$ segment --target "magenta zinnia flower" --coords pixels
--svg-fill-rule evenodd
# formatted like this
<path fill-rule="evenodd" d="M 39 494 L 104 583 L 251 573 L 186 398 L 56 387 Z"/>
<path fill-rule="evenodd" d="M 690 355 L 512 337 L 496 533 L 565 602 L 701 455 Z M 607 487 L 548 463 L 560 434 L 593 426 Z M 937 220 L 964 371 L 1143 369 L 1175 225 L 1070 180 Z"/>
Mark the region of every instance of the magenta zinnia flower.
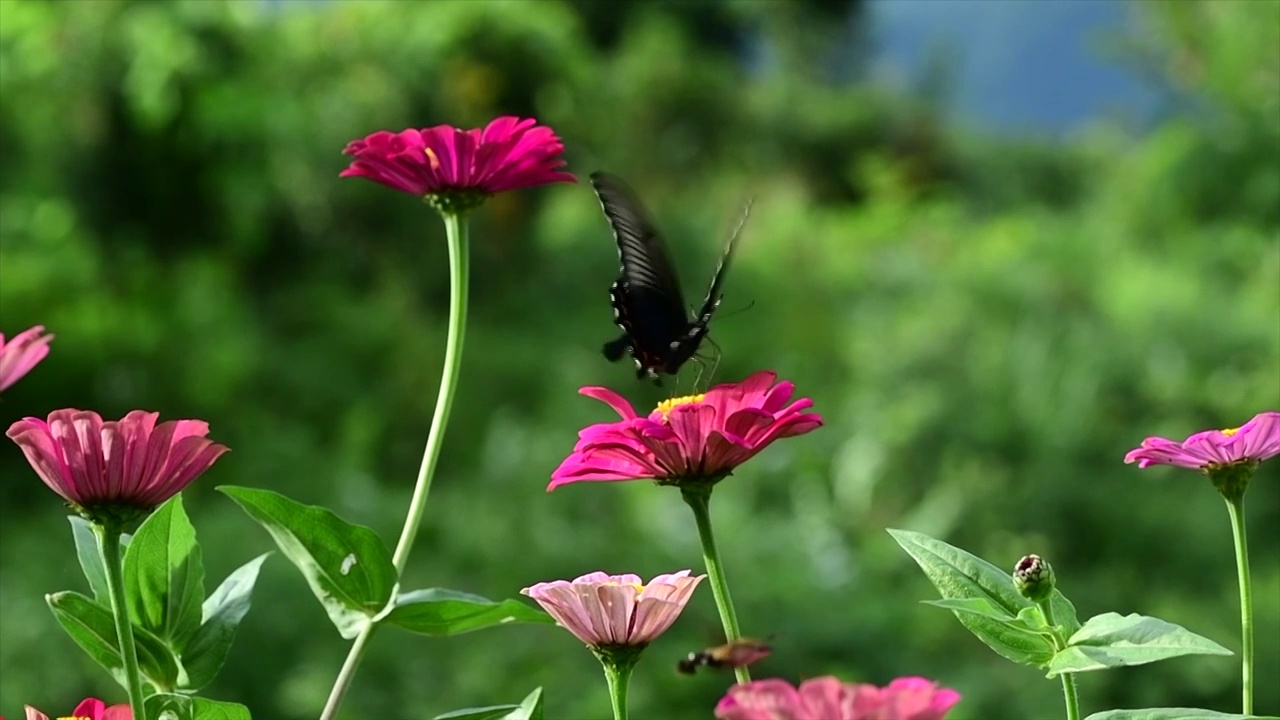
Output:
<path fill-rule="evenodd" d="M 47 421 L 28 417 L 14 423 L 5 434 L 20 446 L 31 465 L 47 486 L 82 512 L 99 506 L 128 507 L 150 510 L 179 492 L 208 469 L 228 448 L 207 438 L 208 424 L 198 420 L 177 420 L 156 424 L 158 414 L 135 410 L 120 420 L 104 422 L 97 412 L 63 409 L 51 412 Z"/>
<path fill-rule="evenodd" d="M 1280 412 L 1262 412 L 1239 428 L 1198 432 L 1181 442 L 1159 437 L 1149 437 L 1142 442 L 1141 446 L 1127 453 L 1124 459 L 1126 463 L 1138 462 L 1140 469 L 1155 464 L 1164 464 L 1199 470 L 1208 475 L 1216 489 L 1226 498 L 1234 501 L 1242 498 L 1250 480 L 1259 463 L 1280 454 Z"/>
<path fill-rule="evenodd" d="M 676 573 L 657 576 L 647 584 L 642 584 L 638 576 L 631 574 L 613 576 L 600 572 L 594 572 L 569 581 L 539 583 L 523 589 L 521 593 L 532 598 L 563 626 L 585 644 L 592 647 L 631 646 L 643 647 L 667 630 L 678 617 L 705 575 L 690 577 L 688 569 Z"/>
<path fill-rule="evenodd" d="M 25 375 L 49 353 L 49 344 L 55 336 L 44 333 L 44 326 L 37 325 L 14 336 L 12 340 L 6 343 L 3 334 L 0 332 L 0 391 L 3 391 Z"/>
<path fill-rule="evenodd" d="M 133 716 L 130 706 L 125 704 L 120 704 L 108 707 L 104 702 L 95 698 L 87 698 L 81 702 L 69 716 L 70 720 L 132 720 Z M 49 720 L 49 716 L 30 706 L 25 706 L 26 720 Z"/>
<path fill-rule="evenodd" d="M 806 433 L 822 425 L 821 415 L 802 412 L 814 403 L 806 397 L 790 403 L 795 388 L 792 382 L 775 383 L 776 373 L 764 371 L 755 373 L 742 382 L 719 385 L 700 395 L 665 401 L 646 417 L 639 417 L 631 405 L 617 393 L 601 387 L 583 387 L 579 393 L 603 401 L 621 415 L 621 421 L 593 425 L 581 431 L 573 453 L 554 472 L 547 491 L 571 482 L 655 479 L 667 485 L 690 481 L 718 481 L 776 440 Z"/>
<path fill-rule="evenodd" d="M 536 120 L 505 116 L 494 120 L 482 129 L 463 130 L 446 124 L 422 129 L 407 129 L 397 133 L 380 131 L 349 143 L 342 152 L 355 158 L 339 177 L 363 177 L 401 191 L 422 197 L 460 195 L 472 199 L 501 192 L 557 182 L 577 182 L 572 174 L 559 169 L 566 164 L 562 157 L 564 145 L 550 128 L 536 124 Z"/>
<path fill-rule="evenodd" d="M 1127 463 L 1138 462 L 1140 469 L 1156 464 L 1165 464 L 1200 470 L 1242 462 L 1260 462 L 1280 454 L 1280 412 L 1262 412 L 1239 428 L 1199 432 L 1180 442 L 1160 437 L 1147 437 L 1140 446 L 1129 452 L 1123 460 Z"/>
<path fill-rule="evenodd" d="M 943 688 L 924 678 L 910 677 L 896 679 L 883 689 L 869 684 L 843 683 L 834 677 L 826 676 L 805 681 L 797 688 L 780 679 L 768 679 L 732 686 L 715 708 L 715 717 L 719 720 L 942 720 L 946 714 L 961 698 L 955 690 Z"/>

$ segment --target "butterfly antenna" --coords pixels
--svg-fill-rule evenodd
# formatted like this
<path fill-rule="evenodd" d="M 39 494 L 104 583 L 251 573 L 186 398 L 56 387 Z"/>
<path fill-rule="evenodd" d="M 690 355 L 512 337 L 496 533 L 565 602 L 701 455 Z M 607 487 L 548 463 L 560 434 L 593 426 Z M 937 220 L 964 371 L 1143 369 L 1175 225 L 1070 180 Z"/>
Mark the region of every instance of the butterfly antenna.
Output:
<path fill-rule="evenodd" d="M 726 245 L 699 314 L 699 319 L 707 319 L 720 303 L 720 289 L 727 269 L 732 259 L 737 240 L 741 233 L 750 214 L 754 199 L 748 199 L 738 222 Z"/>
<path fill-rule="evenodd" d="M 708 376 L 708 385 L 713 381 L 723 353 L 720 347 L 708 336 L 706 339 L 712 346 L 715 350 L 714 361 L 710 372 Z"/>
<path fill-rule="evenodd" d="M 755 301 L 751 300 L 745 307 L 730 311 L 720 311 L 719 317 L 723 318 L 728 317 L 748 311 L 754 307 Z"/>

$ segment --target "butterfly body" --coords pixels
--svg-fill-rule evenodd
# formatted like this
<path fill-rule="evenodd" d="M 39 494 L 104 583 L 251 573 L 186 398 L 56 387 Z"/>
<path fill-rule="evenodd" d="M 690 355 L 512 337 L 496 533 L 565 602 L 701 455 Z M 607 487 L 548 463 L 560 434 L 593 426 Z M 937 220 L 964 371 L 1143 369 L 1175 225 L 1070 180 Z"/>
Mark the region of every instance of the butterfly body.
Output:
<path fill-rule="evenodd" d="M 733 252 L 734 242 L 746 218 L 745 213 L 729 242 L 700 309 L 690 318 L 666 245 L 635 196 L 619 178 L 598 172 L 591 175 L 591 181 L 615 236 L 621 264 L 618 278 L 609 289 L 615 322 L 622 330 L 622 335 L 602 346 L 603 355 L 612 362 L 630 352 L 636 366 L 637 378 L 649 377 L 660 383 L 659 373 L 675 375 L 683 364 L 695 356 L 698 348 L 707 335 L 709 322 L 720 302 L 720 285 Z"/>

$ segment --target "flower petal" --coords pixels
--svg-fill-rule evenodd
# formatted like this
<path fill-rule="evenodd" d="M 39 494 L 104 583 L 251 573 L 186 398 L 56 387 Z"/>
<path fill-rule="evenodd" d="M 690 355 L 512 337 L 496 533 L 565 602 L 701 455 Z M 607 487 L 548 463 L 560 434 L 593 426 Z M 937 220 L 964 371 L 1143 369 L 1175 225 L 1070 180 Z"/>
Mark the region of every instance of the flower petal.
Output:
<path fill-rule="evenodd" d="M 1239 429 L 1235 435 L 1231 437 L 1230 444 L 1234 456 L 1259 461 L 1267 460 L 1280 454 L 1280 412 L 1265 412 L 1257 415 Z"/>
<path fill-rule="evenodd" d="M 638 417 L 634 407 L 621 395 L 604 387 L 588 386 L 580 389 L 578 394 L 607 403 L 626 421 Z"/>

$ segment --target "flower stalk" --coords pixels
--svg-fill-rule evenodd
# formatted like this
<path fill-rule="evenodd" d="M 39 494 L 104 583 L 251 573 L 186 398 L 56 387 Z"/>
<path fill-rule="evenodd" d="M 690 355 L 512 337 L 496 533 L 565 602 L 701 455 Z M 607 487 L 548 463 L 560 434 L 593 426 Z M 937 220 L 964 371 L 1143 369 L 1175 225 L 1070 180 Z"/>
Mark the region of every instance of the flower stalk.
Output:
<path fill-rule="evenodd" d="M 1226 502 L 1232 526 L 1239 585 L 1242 643 L 1241 659 L 1242 665 L 1242 714 L 1249 715 L 1253 713 L 1254 646 L 1253 641 L 1253 608 L 1243 498 L 1242 494 L 1233 498 L 1227 497 Z"/>
<path fill-rule="evenodd" d="M 712 489 L 710 482 L 681 486 L 682 497 L 693 512 L 698 531 L 707 573 L 726 637 L 726 642 L 736 642 L 741 636 L 738 623 L 715 540 L 710 517 L 709 505 Z M 748 668 L 743 666 L 733 669 L 738 683 L 747 683 L 751 680 Z"/>
<path fill-rule="evenodd" d="M 1074 674 L 1066 672 L 1060 674 L 1063 691 L 1067 720 L 1080 720 L 1080 715 L 1078 695 Z M 1054 617 L 1051 598 L 1047 596 L 1036 603 L 1042 612 L 1047 623 L 1052 629 L 1052 636 L 1056 651 L 1061 651 L 1067 646 Z"/>
<path fill-rule="evenodd" d="M 130 704 L 134 720 L 146 720 L 144 704 L 145 699 L 135 643 L 125 597 L 120 532 L 119 524 L 102 524 L 94 523 L 93 527 L 98 540 L 104 564 L 108 592 L 114 617 L 121 656 L 123 661 Z"/>
<path fill-rule="evenodd" d="M 403 573 L 425 511 L 427 500 L 449 417 L 461 368 L 461 361 L 467 313 L 469 246 L 468 227 L 464 215 L 457 213 L 444 213 L 450 264 L 450 311 L 443 372 L 435 409 L 408 514 L 393 556 L 393 563 L 399 575 Z"/>
<path fill-rule="evenodd" d="M 614 720 L 628 720 L 628 693 L 629 683 L 633 668 L 638 661 L 644 646 L 605 646 L 592 648 L 603 667 L 608 687 Z"/>
<path fill-rule="evenodd" d="M 457 212 L 442 212 L 445 223 L 450 262 L 450 312 L 443 373 L 432 421 L 405 522 L 392 559 L 398 575 L 402 576 L 424 515 L 435 469 L 440 454 L 460 372 L 467 311 L 469 239 L 465 215 Z M 320 720 L 333 720 L 350 686 L 376 627 L 377 622 L 369 622 L 354 641 L 323 710 Z"/>

